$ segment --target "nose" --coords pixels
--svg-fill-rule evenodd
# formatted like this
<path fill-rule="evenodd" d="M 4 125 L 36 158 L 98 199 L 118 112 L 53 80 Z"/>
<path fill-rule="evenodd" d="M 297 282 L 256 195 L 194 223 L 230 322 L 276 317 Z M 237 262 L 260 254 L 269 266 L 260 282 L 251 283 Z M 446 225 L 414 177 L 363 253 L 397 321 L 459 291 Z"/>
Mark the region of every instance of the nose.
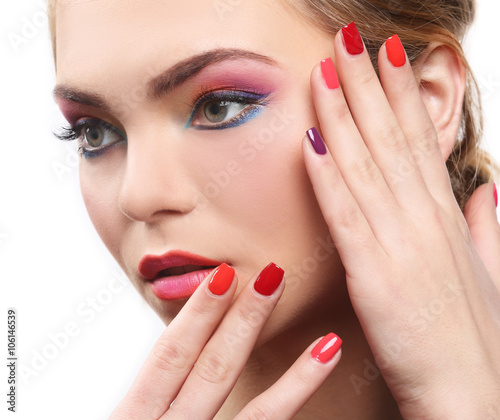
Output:
<path fill-rule="evenodd" d="M 126 166 L 122 180 L 119 197 L 119 207 L 122 213 L 132 220 L 150 222 L 161 214 L 183 214 L 191 212 L 196 204 L 196 189 L 189 177 L 187 162 L 183 159 L 182 149 L 180 145 L 173 144 L 164 138 L 156 139 L 152 141 L 142 141 L 128 137 Z"/>

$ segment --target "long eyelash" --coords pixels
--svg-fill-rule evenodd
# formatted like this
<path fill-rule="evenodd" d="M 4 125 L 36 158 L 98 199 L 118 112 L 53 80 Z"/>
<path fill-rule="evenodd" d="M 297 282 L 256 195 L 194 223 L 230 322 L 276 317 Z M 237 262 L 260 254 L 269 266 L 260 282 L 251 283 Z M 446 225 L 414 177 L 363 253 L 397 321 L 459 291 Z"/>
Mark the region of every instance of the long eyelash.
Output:
<path fill-rule="evenodd" d="M 208 95 L 218 92 L 223 92 L 227 91 L 232 92 L 241 92 L 242 90 L 240 87 L 229 85 L 221 87 L 215 89 L 212 87 L 201 85 L 199 90 L 194 96 L 194 98 L 190 104 L 189 103 L 190 108 L 194 108 L 201 100 L 206 99 Z M 244 92 L 245 92 L 257 95 L 263 95 L 263 92 L 255 90 L 245 88 Z"/>
<path fill-rule="evenodd" d="M 126 136 L 109 123 L 101 120 L 91 118 L 89 119 L 82 120 L 71 126 L 61 127 L 58 132 L 52 132 L 57 139 L 64 141 L 68 141 L 79 140 L 82 132 L 83 128 L 92 126 L 93 127 L 101 127 L 113 131 L 121 136 L 126 140 Z M 79 155 L 88 158 L 96 157 L 120 142 L 118 141 L 94 150 L 85 148 L 80 140 L 78 143 L 78 151 Z"/>
<path fill-rule="evenodd" d="M 228 99 L 237 100 L 241 103 L 251 105 L 265 105 L 269 102 L 265 101 L 265 100 L 269 94 L 250 89 L 243 90 L 235 86 L 229 86 L 215 89 L 202 86 L 195 97 L 196 98 L 190 105 L 191 111 L 188 117 L 188 121 L 185 127 L 187 128 L 199 110 L 202 104 L 209 100 L 218 99 Z M 224 128 L 225 123 L 220 126 L 216 125 L 210 127 L 211 129 Z M 244 96 L 240 93 L 244 93 L 256 96 L 253 98 Z"/>
<path fill-rule="evenodd" d="M 71 141 L 75 140 L 79 137 L 76 131 L 76 128 L 72 126 L 68 126 L 66 127 L 61 127 L 58 132 L 53 132 L 53 135 L 58 139 L 62 141 Z"/>

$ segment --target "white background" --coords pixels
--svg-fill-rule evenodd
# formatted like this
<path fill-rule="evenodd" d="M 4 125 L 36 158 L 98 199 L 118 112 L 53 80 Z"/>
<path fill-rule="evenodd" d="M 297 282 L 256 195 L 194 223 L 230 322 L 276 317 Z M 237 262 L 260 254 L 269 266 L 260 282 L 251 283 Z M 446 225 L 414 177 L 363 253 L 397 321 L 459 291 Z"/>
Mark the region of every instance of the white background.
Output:
<path fill-rule="evenodd" d="M 0 212 L 0 299 L 1 335 L 7 336 L 6 311 L 9 306 L 18 310 L 18 335 L 19 363 L 24 369 L 18 369 L 18 413 L 11 416 L 20 419 L 104 419 L 125 393 L 157 337 L 163 329 L 162 324 L 127 281 L 95 232 L 80 197 L 75 146 L 57 141 L 50 133 L 60 124 L 51 94 L 54 83 L 54 71 L 43 0 L 25 0 L 0 3 L 1 39 L 1 83 Z M 499 0 L 480 0 L 477 20 L 467 39 L 466 50 L 483 91 L 486 125 L 485 146 L 500 161 L 500 74 L 498 18 L 500 11 Z M 35 23 L 30 38 L 16 50 L 9 40 L 9 34 L 20 34 L 27 20 Z M 7 369 L 0 379 L 1 391 L 0 418 L 6 418 Z M 2 338 L 0 349 L 2 364 L 6 362 L 6 338 Z M 96 310 L 88 305 L 92 298 L 97 298 Z M 72 329 L 73 337 L 64 338 L 66 328 Z"/>

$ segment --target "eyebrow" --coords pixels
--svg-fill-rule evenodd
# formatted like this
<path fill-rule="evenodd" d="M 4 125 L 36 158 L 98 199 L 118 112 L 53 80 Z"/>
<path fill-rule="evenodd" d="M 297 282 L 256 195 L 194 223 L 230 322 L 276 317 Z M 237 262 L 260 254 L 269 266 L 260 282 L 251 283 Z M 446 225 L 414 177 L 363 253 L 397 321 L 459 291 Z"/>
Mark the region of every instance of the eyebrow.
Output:
<path fill-rule="evenodd" d="M 239 49 L 215 49 L 186 58 L 179 62 L 152 79 L 147 84 L 147 94 L 150 99 L 156 100 L 169 93 L 205 68 L 224 61 L 239 59 L 249 59 L 278 67 L 278 63 L 270 57 L 247 50 Z M 54 98 L 59 98 L 98 108 L 106 111 L 110 111 L 111 107 L 101 95 L 95 92 L 86 91 L 63 84 L 55 86 L 53 92 Z"/>

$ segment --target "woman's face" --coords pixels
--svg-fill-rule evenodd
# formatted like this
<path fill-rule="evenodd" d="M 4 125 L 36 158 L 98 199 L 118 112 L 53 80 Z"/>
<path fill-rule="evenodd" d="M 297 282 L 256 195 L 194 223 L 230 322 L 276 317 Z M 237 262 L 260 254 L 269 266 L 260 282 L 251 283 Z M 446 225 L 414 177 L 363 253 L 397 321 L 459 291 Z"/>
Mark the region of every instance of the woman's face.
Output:
<path fill-rule="evenodd" d="M 90 217 L 105 244 L 139 291 L 166 323 L 180 310 L 185 299 L 164 299 L 157 296 L 151 282 L 142 277 L 138 269 L 141 259 L 148 254 L 161 255 L 169 251 L 181 250 L 232 265 L 238 274 L 239 287 L 271 261 L 284 268 L 287 282 L 285 293 L 266 330 L 271 335 L 324 309 L 327 300 L 343 282 L 344 274 L 313 192 L 303 163 L 301 143 L 306 130 L 317 123 L 310 93 L 309 78 L 312 67 L 333 52 L 333 39 L 312 27 L 278 1 L 174 0 L 130 2 L 104 0 L 63 2 L 57 9 L 57 101 L 70 124 L 88 120 L 101 120 L 110 125 L 83 128 L 83 148 L 100 151 L 95 155 L 82 156 L 80 164 L 81 189 Z"/>

